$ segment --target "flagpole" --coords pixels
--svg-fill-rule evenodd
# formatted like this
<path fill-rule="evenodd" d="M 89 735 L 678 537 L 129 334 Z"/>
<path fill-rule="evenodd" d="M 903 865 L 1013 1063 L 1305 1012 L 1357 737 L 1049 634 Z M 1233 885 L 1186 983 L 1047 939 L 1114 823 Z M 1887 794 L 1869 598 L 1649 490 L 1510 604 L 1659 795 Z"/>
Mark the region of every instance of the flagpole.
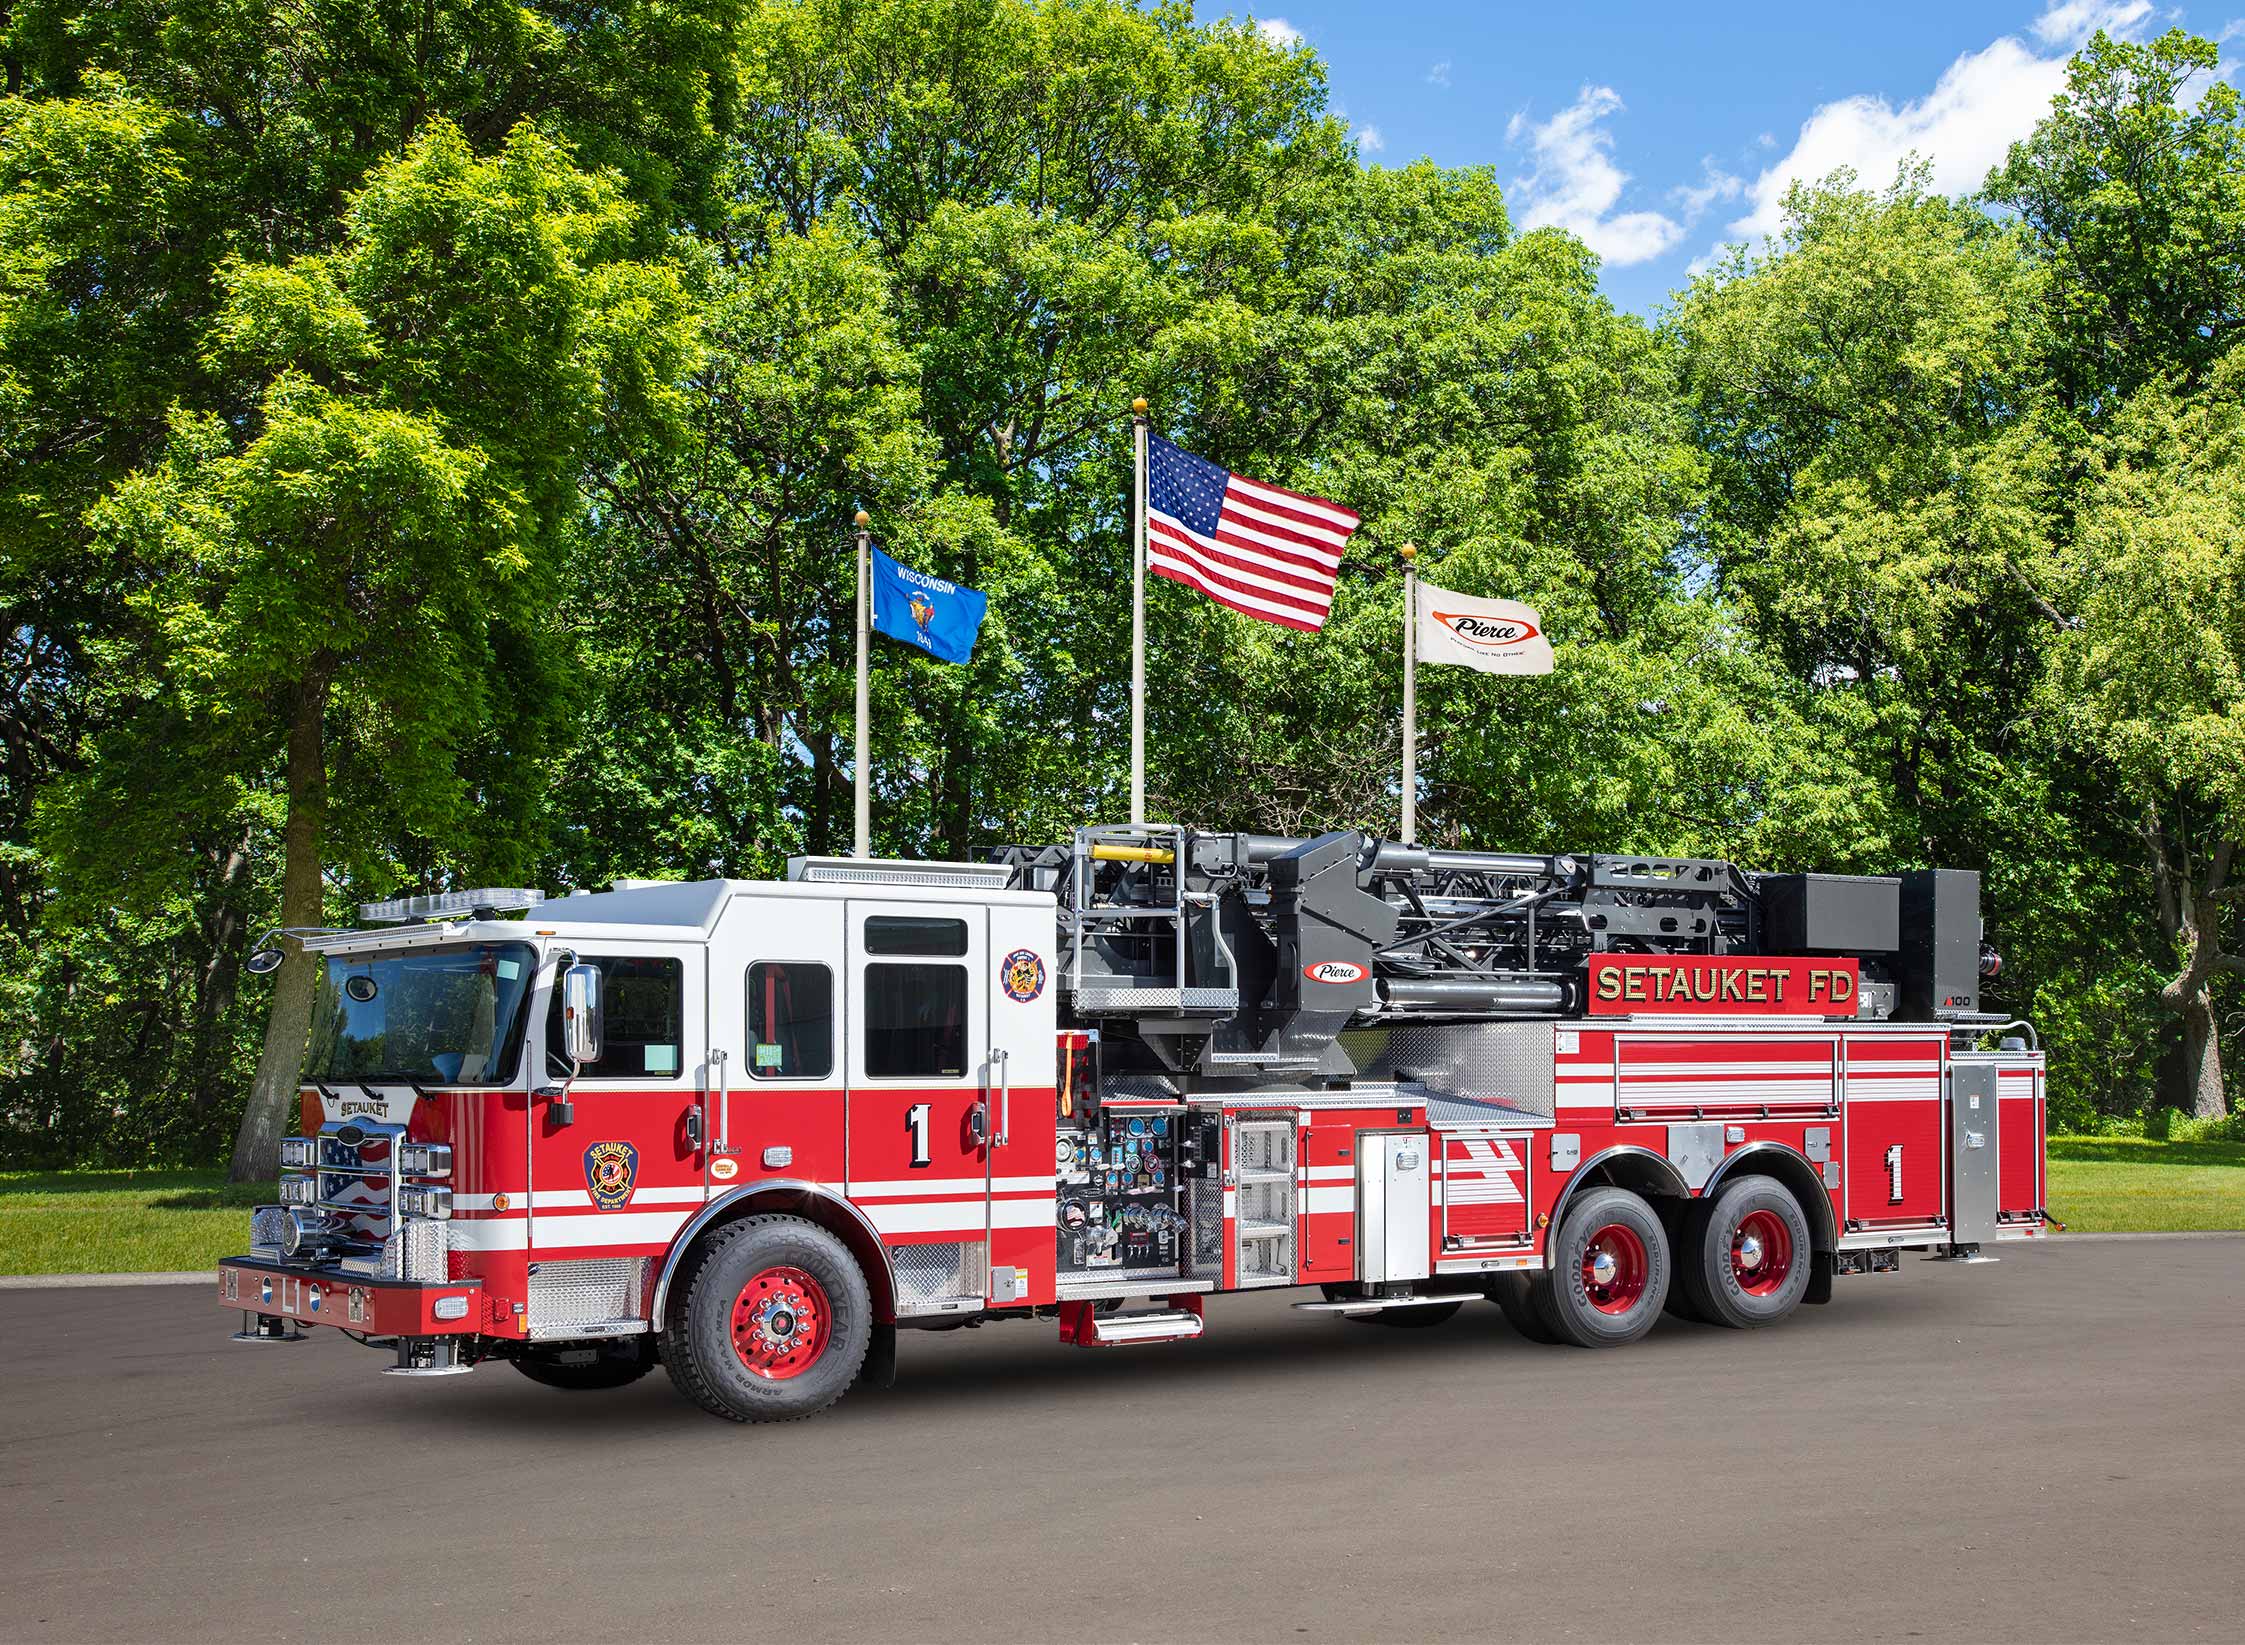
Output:
<path fill-rule="evenodd" d="M 1415 546 L 1406 542 L 1398 550 L 1404 569 L 1403 625 L 1404 629 L 1403 728 L 1400 835 L 1402 844 L 1415 844 L 1416 822 L 1416 668 L 1417 664 Z"/>
<path fill-rule="evenodd" d="M 1148 430 L 1148 401 L 1139 397 L 1132 402 L 1134 433 L 1134 508 L 1132 562 L 1132 655 L 1130 781 L 1131 824 L 1145 823 L 1145 576 L 1147 552 Z"/>
<path fill-rule="evenodd" d="M 854 827 L 854 856 L 864 859 L 870 855 L 869 643 L 870 615 L 869 514 L 860 508 L 855 514 L 856 615 Z"/>

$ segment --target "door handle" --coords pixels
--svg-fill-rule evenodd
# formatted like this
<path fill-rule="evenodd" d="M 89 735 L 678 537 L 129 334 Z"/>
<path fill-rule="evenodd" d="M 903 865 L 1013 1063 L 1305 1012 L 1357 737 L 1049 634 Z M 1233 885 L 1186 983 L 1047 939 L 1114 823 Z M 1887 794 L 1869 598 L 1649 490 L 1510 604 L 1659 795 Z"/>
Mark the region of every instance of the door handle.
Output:
<path fill-rule="evenodd" d="M 993 1146 L 1003 1146 L 1010 1141 L 1010 1093 L 1009 1054 L 1004 1048 L 992 1049 L 991 1059 L 999 1090 L 999 1112 L 997 1133 L 993 1140 Z"/>
<path fill-rule="evenodd" d="M 691 1147 L 698 1149 L 702 1147 L 704 1139 L 703 1108 L 698 1104 L 688 1109 L 685 1116 L 686 1136 Z"/>
<path fill-rule="evenodd" d="M 727 1077 L 727 1052 L 721 1048 L 712 1048 L 707 1054 L 716 1074 L 718 1115 L 717 1119 L 718 1139 L 711 1152 L 720 1156 L 730 1156 L 734 1151 L 730 1144 L 729 1107 L 729 1093 Z"/>
<path fill-rule="evenodd" d="M 978 1101 L 969 1109 L 968 1120 L 969 1128 L 978 1145 L 986 1143 L 988 1139 L 988 1104 Z"/>

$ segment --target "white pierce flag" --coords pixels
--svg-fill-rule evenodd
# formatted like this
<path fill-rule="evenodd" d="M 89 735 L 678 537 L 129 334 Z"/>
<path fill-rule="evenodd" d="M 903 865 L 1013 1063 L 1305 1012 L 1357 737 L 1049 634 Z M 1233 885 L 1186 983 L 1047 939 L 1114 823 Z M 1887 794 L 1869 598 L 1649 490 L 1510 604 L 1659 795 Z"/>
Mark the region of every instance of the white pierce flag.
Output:
<path fill-rule="evenodd" d="M 1555 661 L 1538 613 L 1520 602 L 1464 596 L 1421 580 L 1417 589 L 1417 659 L 1421 662 L 1455 664 L 1495 674 L 1549 674 Z"/>

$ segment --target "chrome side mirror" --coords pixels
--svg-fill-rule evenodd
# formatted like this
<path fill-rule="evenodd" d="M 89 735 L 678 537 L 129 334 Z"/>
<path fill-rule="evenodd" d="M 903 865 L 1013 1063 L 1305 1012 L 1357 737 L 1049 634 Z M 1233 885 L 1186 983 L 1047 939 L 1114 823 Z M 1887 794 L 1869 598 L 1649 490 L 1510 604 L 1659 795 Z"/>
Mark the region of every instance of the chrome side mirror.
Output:
<path fill-rule="evenodd" d="M 572 964 L 562 975 L 563 1051 L 570 1061 L 581 1066 L 600 1061 L 603 1042 L 603 1019 L 601 995 L 601 974 L 597 966 L 586 964 Z"/>

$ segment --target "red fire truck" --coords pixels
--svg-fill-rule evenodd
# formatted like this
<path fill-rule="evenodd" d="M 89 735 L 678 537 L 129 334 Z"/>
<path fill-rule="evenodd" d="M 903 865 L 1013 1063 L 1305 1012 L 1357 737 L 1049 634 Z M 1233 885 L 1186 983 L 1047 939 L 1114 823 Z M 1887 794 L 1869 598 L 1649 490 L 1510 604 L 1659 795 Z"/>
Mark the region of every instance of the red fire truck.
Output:
<path fill-rule="evenodd" d="M 1535 1341 L 1599 1348 L 1640 1338 L 1664 1310 L 1721 1327 L 1763 1327 L 1914 1250 L 1961 1261 L 2044 1231 L 2044 1063 L 2025 1028 L 1980 1005 L 1996 956 L 1983 945 L 1975 874 L 1928 870 L 1887 877 L 1750 874 L 1718 860 L 1437 851 L 1340 831 L 1309 839 L 1114 825 L 972 863 L 799 858 L 781 882 L 626 882 L 598 894 L 473 891 L 364 907 L 362 929 L 289 933 L 319 968 L 298 1135 L 284 1141 L 281 1202 L 253 1213 L 249 1253 L 219 1265 L 218 1297 L 260 1344 L 330 1325 L 387 1352 L 392 1375 L 449 1376 L 496 1359 L 559 1389 L 616 1388 L 661 1363 L 691 1400 L 734 1421 L 799 1418 L 894 1370 L 897 1331 L 1043 1319 L 1084 1347 L 1192 1339 L 1213 1293 L 1292 1287 L 1301 1308 L 1398 1326 L 1432 1326 L 1485 1299 Z"/>

